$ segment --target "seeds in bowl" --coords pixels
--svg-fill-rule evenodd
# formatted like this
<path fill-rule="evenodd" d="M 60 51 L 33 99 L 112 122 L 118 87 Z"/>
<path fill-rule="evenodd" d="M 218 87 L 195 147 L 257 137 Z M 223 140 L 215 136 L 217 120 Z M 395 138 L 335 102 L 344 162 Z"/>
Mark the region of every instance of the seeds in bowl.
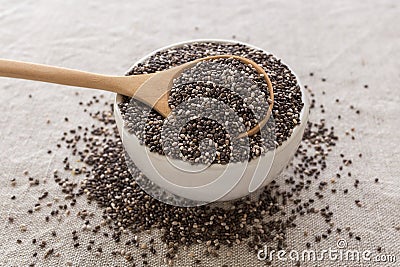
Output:
<path fill-rule="evenodd" d="M 223 59 L 201 62 L 189 69 L 184 71 L 174 82 L 170 93 L 169 104 L 174 113 L 182 112 L 181 105 L 199 98 L 196 103 L 204 116 L 193 116 L 187 115 L 187 124 L 178 129 L 175 140 L 163 139 L 163 133 L 170 132 L 165 118 L 138 101 L 125 96 L 119 106 L 125 125 L 129 132 L 137 136 L 143 145 L 148 146 L 152 152 L 173 157 L 194 163 L 207 163 L 226 164 L 230 162 L 249 161 L 279 146 L 290 137 L 294 129 L 300 122 L 300 115 L 303 105 L 300 87 L 295 76 L 286 65 L 273 56 L 262 51 L 242 44 L 210 42 L 196 42 L 162 50 L 134 66 L 126 75 L 134 75 L 161 71 L 196 59 L 214 55 L 231 54 L 251 59 L 259 65 L 263 67 L 271 81 L 274 92 L 274 106 L 270 121 L 263 127 L 262 132 L 246 138 L 233 138 L 240 132 L 244 132 L 258 123 L 271 103 L 267 83 L 253 68 L 232 59 Z M 203 103 L 216 101 L 230 108 L 235 116 L 230 113 L 225 116 L 219 117 L 222 121 L 207 118 L 208 113 L 203 105 L 199 105 L 199 101 Z M 237 127 L 229 127 L 230 131 L 226 130 L 226 121 L 234 122 L 236 118 Z"/>

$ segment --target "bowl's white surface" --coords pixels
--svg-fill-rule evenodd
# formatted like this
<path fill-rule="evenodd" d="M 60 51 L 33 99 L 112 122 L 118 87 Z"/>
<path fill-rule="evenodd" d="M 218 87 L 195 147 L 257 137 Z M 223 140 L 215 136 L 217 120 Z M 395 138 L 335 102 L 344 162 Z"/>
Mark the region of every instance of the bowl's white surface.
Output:
<path fill-rule="evenodd" d="M 263 155 L 249 162 L 228 164 L 228 170 L 225 165 L 213 164 L 201 172 L 187 172 L 173 166 L 170 159 L 165 156 L 149 151 L 148 147 L 144 145 L 140 145 L 139 139 L 134 135 L 129 133 L 124 124 L 118 105 L 122 100 L 122 95 L 117 95 L 115 99 L 114 108 L 116 121 L 119 132 L 126 151 L 137 167 L 153 182 L 172 193 L 192 200 L 209 202 L 214 201 L 224 201 L 239 198 L 247 195 L 256 189 L 260 183 L 254 181 L 262 181 L 262 186 L 266 185 L 279 175 L 293 157 L 301 141 L 308 120 L 309 110 L 309 104 L 306 93 L 297 76 L 296 77 L 302 92 L 302 100 L 304 104 L 303 108 L 300 114 L 300 124 L 295 127 L 291 136 L 281 145 L 274 152 L 270 151 Z M 174 47 L 178 47 L 184 44 L 195 42 L 207 42 L 240 43 L 253 48 L 262 50 L 268 53 L 264 50 L 242 42 L 215 39 L 203 40 L 194 40 L 173 44 L 169 46 L 161 48 L 147 55 L 135 63 L 134 65 L 138 64 L 159 51 Z M 185 165 L 185 169 L 191 168 L 189 163 L 177 160 L 173 162 Z M 223 173 L 222 179 L 214 182 L 214 178 Z M 199 186 L 211 181 L 213 183 L 207 186 Z M 237 183 L 232 182 L 235 178 L 238 178 Z M 227 193 L 227 187 L 232 189 Z"/>

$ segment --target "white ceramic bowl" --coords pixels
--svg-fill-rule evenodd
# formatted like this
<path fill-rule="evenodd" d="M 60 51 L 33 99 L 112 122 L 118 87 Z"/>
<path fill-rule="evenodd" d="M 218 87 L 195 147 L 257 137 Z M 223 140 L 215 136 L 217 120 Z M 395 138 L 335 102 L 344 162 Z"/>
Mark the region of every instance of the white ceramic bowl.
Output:
<path fill-rule="evenodd" d="M 154 183 L 172 193 L 185 198 L 197 201 L 203 201 L 207 202 L 231 200 L 245 196 L 259 188 L 265 186 L 278 176 L 287 165 L 294 155 L 301 141 L 308 120 L 309 110 L 309 104 L 306 93 L 297 76 L 296 77 L 302 92 L 302 100 L 304 104 L 303 108 L 300 114 L 300 124 L 295 127 L 291 136 L 280 146 L 274 151 L 270 151 L 259 157 L 248 162 L 231 163 L 226 165 L 212 164 L 202 171 L 198 172 L 195 171 L 197 167 L 185 162 L 178 160 L 172 160 L 158 153 L 150 152 L 148 147 L 140 144 L 139 139 L 134 135 L 129 133 L 124 124 L 118 105 L 122 100 L 121 94 L 116 96 L 114 105 L 116 122 L 120 134 L 126 151 L 137 167 Z M 249 44 L 235 41 L 214 39 L 206 40 L 192 40 L 174 44 L 159 49 L 147 55 L 135 63 L 134 65 L 144 61 L 156 52 L 190 43 L 199 42 L 240 43 L 253 48 L 263 50 Z M 221 179 L 214 181 L 216 176 L 221 176 Z M 176 167 L 177 165 L 183 166 L 185 170 Z M 186 171 L 193 169 L 194 172 Z"/>

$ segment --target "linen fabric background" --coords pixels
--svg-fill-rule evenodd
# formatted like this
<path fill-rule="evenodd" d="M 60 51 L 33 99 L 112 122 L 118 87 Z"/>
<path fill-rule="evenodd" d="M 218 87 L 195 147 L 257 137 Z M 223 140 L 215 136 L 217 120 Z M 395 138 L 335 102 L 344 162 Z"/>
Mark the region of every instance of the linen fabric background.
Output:
<path fill-rule="evenodd" d="M 235 39 L 253 44 L 273 53 L 284 60 L 315 93 L 318 103 L 324 105 L 327 124 L 334 126 L 340 139 L 327 161 L 328 167 L 322 174 L 321 179 L 329 179 L 334 176 L 341 163 L 340 152 L 354 159 L 351 178 L 338 180 L 336 187 L 339 191 L 349 187 L 349 196 L 328 194 L 316 205 L 322 207 L 327 203 L 334 212 L 334 222 L 341 227 L 350 226 L 353 232 L 362 237 L 361 242 L 348 238 L 347 233 L 335 234 L 312 247 L 317 250 L 335 248 L 337 238 L 345 238 L 350 249 L 375 251 L 379 245 L 383 248 L 382 254 L 397 255 L 398 262 L 393 264 L 368 262 L 304 262 L 301 266 L 400 266 L 400 232 L 395 228 L 400 226 L 400 184 L 399 180 L 400 158 L 400 86 L 399 64 L 400 52 L 400 10 L 398 1 L 248 1 L 151 1 L 44 1 L 22 1 L 0 0 L 0 57 L 54 65 L 107 74 L 123 74 L 138 59 L 155 49 L 175 42 L 200 38 Z M 77 125 L 91 125 L 93 120 L 83 113 L 78 101 L 85 102 L 98 92 L 87 90 L 20 80 L 0 78 L 0 266 L 27 266 L 33 262 L 38 266 L 64 266 L 68 260 L 75 266 L 132 266 L 121 257 L 110 257 L 110 252 L 121 247 L 100 234 L 93 237 L 87 234 L 81 236 L 81 243 L 88 243 L 85 239 L 94 238 L 97 246 L 102 246 L 103 252 L 100 257 L 82 247 L 74 249 L 71 232 L 83 226 L 83 221 L 75 216 L 78 211 L 84 209 L 95 212 L 94 222 L 100 220 L 103 211 L 94 204 L 88 205 L 84 197 L 80 198 L 70 214 L 59 221 L 53 218 L 47 224 L 43 217 L 52 210 L 48 206 L 32 214 L 26 213 L 45 190 L 49 192 L 48 202 L 57 196 L 64 198 L 60 188 L 52 178 L 52 169 L 62 169 L 62 158 L 70 155 L 70 151 L 54 149 L 63 132 Z M 203 258 L 201 246 L 190 247 L 188 251 L 181 251 L 174 266 L 192 266 L 193 259 L 186 255 L 191 250 L 202 259 L 202 266 L 265 266 L 244 244 L 229 250 L 223 247 L 219 258 Z M 298 227 L 287 232 L 288 249 L 304 250 L 306 242 L 312 239 L 312 235 L 326 230 L 327 224 L 317 215 L 300 217 L 296 222 Z M 35 248 L 30 242 L 33 237 L 47 240 L 47 248 L 52 247 L 61 256 L 43 259 L 43 252 L 33 259 Z M 140 235 L 141 241 L 155 236 L 158 254 L 149 258 L 150 266 L 162 266 L 165 249 L 158 240 L 156 231 Z M 22 173 L 29 169 L 29 175 L 42 181 L 38 187 L 30 187 L 28 180 Z M 295 262 L 277 262 L 273 266 L 294 266 Z M 321 117 L 320 111 L 311 113 L 311 120 L 316 121 Z M 354 127 L 355 141 L 344 134 Z M 140 250 L 132 247 L 131 251 L 135 258 L 140 259 Z M 301 197 L 312 197 L 314 190 L 302 192 Z M 360 180 L 359 190 L 353 187 L 355 177 Z M 364 205 L 360 208 L 355 206 L 354 199 L 359 199 Z M 350 104 L 361 111 L 360 115 L 349 109 Z M 20 232 L 20 224 L 27 224 L 27 232 Z M 113 102 L 113 94 L 105 93 L 105 97 Z M 16 178 L 16 187 L 11 186 L 11 178 Z M 14 224 L 7 221 L 10 215 L 15 218 Z M 304 237 L 304 231 L 308 231 L 311 237 Z M 70 179 L 78 181 L 83 178 L 78 176 Z M 54 229 L 58 237 L 50 236 Z M 64 117 L 69 117 L 69 123 L 64 122 Z M 23 244 L 17 244 L 16 239 L 21 239 Z M 362 159 L 358 159 L 359 152 L 363 154 Z M 281 176 L 278 183 L 284 184 Z M 337 97 L 341 103 L 334 103 Z M 52 148 L 52 155 L 46 152 Z M 372 182 L 379 177 L 379 183 Z M 322 77 L 328 80 L 321 83 Z M 42 182 L 47 176 L 47 183 Z"/>

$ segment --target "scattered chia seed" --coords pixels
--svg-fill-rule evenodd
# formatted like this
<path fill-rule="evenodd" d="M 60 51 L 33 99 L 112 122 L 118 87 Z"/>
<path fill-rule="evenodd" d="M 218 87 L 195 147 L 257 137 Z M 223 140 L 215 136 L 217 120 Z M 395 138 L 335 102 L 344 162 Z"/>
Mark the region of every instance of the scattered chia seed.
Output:
<path fill-rule="evenodd" d="M 42 249 L 46 247 L 47 243 L 44 239 L 39 245 L 41 249 L 42 247 Z"/>
<path fill-rule="evenodd" d="M 44 257 L 44 259 L 48 258 L 50 255 L 54 253 L 54 249 L 52 248 L 50 249 L 49 249 L 45 252 Z"/>
<path fill-rule="evenodd" d="M 25 224 L 21 224 L 20 227 L 20 231 L 22 232 L 26 232 L 27 230 L 27 226 Z"/>

